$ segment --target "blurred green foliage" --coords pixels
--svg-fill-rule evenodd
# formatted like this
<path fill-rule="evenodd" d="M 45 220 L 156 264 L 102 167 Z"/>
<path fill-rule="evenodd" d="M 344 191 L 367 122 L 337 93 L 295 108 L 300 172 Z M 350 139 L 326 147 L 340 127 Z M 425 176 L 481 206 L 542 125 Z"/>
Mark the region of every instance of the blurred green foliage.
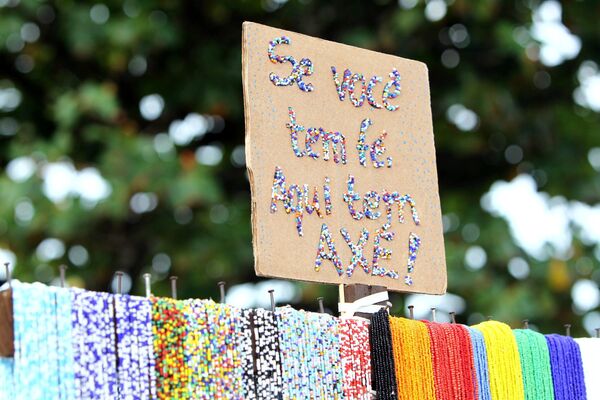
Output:
<path fill-rule="evenodd" d="M 575 240 L 571 259 L 538 261 L 528 256 L 513 240 L 505 222 L 486 213 L 479 201 L 495 180 L 510 180 L 521 172 L 534 175 L 542 191 L 591 204 L 600 203 L 600 178 L 585 158 L 590 148 L 598 144 L 599 115 L 574 103 L 573 91 L 577 86 L 577 70 L 583 60 L 599 60 L 600 2 L 568 2 L 563 5 L 563 23 L 583 41 L 579 56 L 550 69 L 537 60 L 535 40 L 526 46 L 516 37 L 531 28 L 534 1 L 450 1 L 443 19 L 432 22 L 425 17 L 423 0 L 406 9 L 394 1 L 305 0 L 275 1 L 230 0 L 174 1 L 169 0 L 73 1 L 0 0 L 0 89 L 17 88 L 21 97 L 16 109 L 0 108 L 0 159 L 4 166 L 17 157 L 33 157 L 37 166 L 32 177 L 16 182 L 4 173 L 0 176 L 0 246 L 16 253 L 18 279 L 52 281 L 60 264 L 72 265 L 68 273 L 71 283 L 106 291 L 116 268 L 133 276 L 133 292 L 142 292 L 141 273 L 152 271 L 157 280 L 153 291 L 166 295 L 168 274 L 179 275 L 181 296 L 217 296 L 216 282 L 223 279 L 230 285 L 255 280 L 251 247 L 249 187 L 240 155 L 244 137 L 241 79 L 241 22 L 248 20 L 422 61 L 429 66 L 443 214 L 452 215 L 456 223 L 446 234 L 450 292 L 463 296 L 468 308 L 458 317 L 464 322 L 490 315 L 516 326 L 525 317 L 546 332 L 562 330 L 562 323 L 572 322 L 576 334 L 583 334 L 579 316 L 572 312 L 571 286 L 577 278 L 599 278 L 598 265 L 591 248 Z M 110 185 L 110 195 L 96 204 L 73 194 L 52 202 L 44 192 L 44 165 L 63 161 L 72 162 L 77 172 L 93 166 Z M 184 120 L 191 112 L 206 115 L 213 124 L 223 124 L 185 144 L 158 148 L 175 120 Z M 478 114 L 476 129 L 464 133 L 446 118 L 447 109 L 457 102 Z M 299 283 L 303 291 L 298 305 L 315 309 L 315 297 L 322 294 L 331 308 L 337 300 L 337 288 Z M 146 120 L 140 110 L 140 99 L 158 93 L 165 103 L 158 119 Z M 488 253 L 485 267 L 474 272 L 464 267 L 465 250 L 476 244 Z M 507 261 L 516 255 L 528 260 L 532 273 L 522 281 L 507 273 Z M 57 258 L 40 259 L 38 245 L 46 238 L 59 238 L 66 246 Z M 154 193 L 155 209 L 142 213 L 133 212 L 131 201 L 135 193 Z M 198 149 L 208 144 L 222 150 L 222 160 L 215 165 L 197 162 Z M 469 44 L 455 46 L 449 38 L 449 28 L 460 23 L 468 30 Z M 79 268 L 68 257 L 73 246 L 84 246 L 90 259 Z M 161 274 L 150 269 L 158 254 L 168 254 L 173 267 Z M 523 161 L 513 164 L 505 160 L 505 149 L 516 144 L 523 150 Z M 450 68 L 442 64 L 441 55 L 449 49 L 460 56 L 457 66 Z M 33 217 L 19 219 L 15 215 L 18 204 L 33 207 Z M 463 227 L 476 226 L 481 234 L 466 241 Z M 404 307 L 402 296 L 394 295 L 395 313 Z M 592 263 L 592 268 L 574 268 L 583 257 Z"/>

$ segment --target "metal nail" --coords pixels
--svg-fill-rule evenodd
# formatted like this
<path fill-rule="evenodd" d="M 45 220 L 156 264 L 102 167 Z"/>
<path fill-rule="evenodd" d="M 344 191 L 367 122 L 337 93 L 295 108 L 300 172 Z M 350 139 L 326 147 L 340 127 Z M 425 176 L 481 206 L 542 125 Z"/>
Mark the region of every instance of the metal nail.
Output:
<path fill-rule="evenodd" d="M 523 329 L 529 329 L 529 320 L 527 319 L 525 319 L 522 321 L 523 325 Z"/>
<path fill-rule="evenodd" d="M 147 298 L 151 297 L 151 274 L 149 273 L 144 273 L 143 275 L 145 290 L 145 295 Z"/>
<path fill-rule="evenodd" d="M 5 276 L 9 286 L 9 289 L 12 289 L 12 279 L 10 267 L 10 263 L 9 262 L 5 262 L 7 263 L 4 263 L 5 269 Z"/>
<path fill-rule="evenodd" d="M 171 282 L 171 296 L 173 299 L 177 299 L 177 281 L 178 277 L 176 276 L 172 276 L 169 278 Z"/>
<path fill-rule="evenodd" d="M 117 279 L 117 292 L 118 294 L 122 294 L 122 281 L 123 273 L 122 271 L 118 271 L 114 273 Z"/>
<path fill-rule="evenodd" d="M 65 288 L 66 286 L 66 274 L 67 266 L 63 264 L 59 266 L 60 283 L 62 288 Z"/>
<path fill-rule="evenodd" d="M 225 289 L 226 282 L 224 281 L 219 281 L 218 284 L 220 292 L 220 303 L 225 304 L 226 300 Z"/>
<path fill-rule="evenodd" d="M 569 337 L 571 336 L 571 324 L 566 324 L 564 325 L 566 332 L 566 336 Z"/>
<path fill-rule="evenodd" d="M 271 311 L 275 311 L 275 307 L 274 290 L 272 289 L 268 290 L 268 291 L 270 295 L 271 309 Z"/>
<path fill-rule="evenodd" d="M 431 308 L 432 318 L 432 322 L 436 322 L 436 311 L 437 311 L 435 307 L 433 307 Z"/>
<path fill-rule="evenodd" d="M 318 300 L 319 312 L 321 313 L 325 313 L 324 306 L 324 302 L 323 304 L 324 298 L 322 297 L 318 297 L 317 300 Z"/>
<path fill-rule="evenodd" d="M 451 318 L 451 323 L 455 324 L 456 322 L 456 317 L 455 319 L 456 312 L 452 311 L 453 312 L 449 312 L 449 314 Z"/>
<path fill-rule="evenodd" d="M 414 319 L 414 305 L 409 305 L 408 307 L 409 311 L 410 319 Z"/>

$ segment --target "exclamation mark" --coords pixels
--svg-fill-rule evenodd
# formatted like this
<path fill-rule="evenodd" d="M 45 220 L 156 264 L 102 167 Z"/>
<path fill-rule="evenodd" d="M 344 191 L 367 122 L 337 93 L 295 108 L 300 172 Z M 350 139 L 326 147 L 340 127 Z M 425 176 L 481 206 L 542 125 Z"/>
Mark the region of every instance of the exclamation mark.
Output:
<path fill-rule="evenodd" d="M 418 251 L 421 245 L 421 241 L 420 237 L 416 234 L 411 232 L 409 236 L 409 247 L 407 269 L 409 274 L 415 271 L 414 270 Z M 406 275 L 404 280 L 406 285 L 411 286 L 413 283 L 412 277 L 409 275 Z"/>

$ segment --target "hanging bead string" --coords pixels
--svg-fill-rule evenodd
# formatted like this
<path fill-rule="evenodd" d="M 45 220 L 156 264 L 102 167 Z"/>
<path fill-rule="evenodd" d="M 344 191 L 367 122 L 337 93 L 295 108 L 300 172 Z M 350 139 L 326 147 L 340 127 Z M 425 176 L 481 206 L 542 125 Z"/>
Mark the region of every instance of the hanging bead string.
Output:
<path fill-rule="evenodd" d="M 141 400 L 149 399 L 156 399 L 156 384 L 152 324 L 152 302 L 147 298 L 132 296 L 130 298 L 134 315 L 134 335 L 137 340 L 137 345 L 139 364 L 140 368 L 139 375 L 139 379 L 141 390 Z"/>
<path fill-rule="evenodd" d="M 186 334 L 184 340 L 184 357 L 186 364 L 186 368 L 189 372 L 188 385 L 191 398 L 198 399 L 209 399 L 211 395 L 210 363 L 209 358 L 207 315 L 205 305 L 206 301 L 202 300 L 191 299 L 184 301 L 183 313 L 186 325 Z"/>
<path fill-rule="evenodd" d="M 369 335 L 369 321 L 350 318 L 344 318 L 339 320 L 340 361 L 342 368 L 344 398 L 351 400 L 359 400 L 370 399 L 371 383 L 371 379 Z"/>
<path fill-rule="evenodd" d="M 334 396 L 332 398 L 343 398 L 343 390 L 342 386 L 343 378 L 343 371 L 341 366 L 340 353 L 340 349 L 341 345 L 339 335 L 339 319 L 326 314 L 319 313 L 319 316 L 326 326 L 326 340 L 324 344 L 326 350 L 330 355 L 325 359 L 324 368 L 326 372 L 332 378 L 332 382 L 328 377 L 327 382 L 327 388 L 329 388 L 329 394 Z"/>
<path fill-rule="evenodd" d="M 513 330 L 519 351 L 526 400 L 534 399 L 537 400 L 554 400 L 554 394 L 548 346 L 545 337 L 541 334 L 528 329 L 518 329 Z"/>
<path fill-rule="evenodd" d="M 367 400 L 371 399 L 372 393 L 372 385 L 371 352 L 369 336 L 369 321 L 354 320 L 355 325 L 356 324 L 357 328 L 354 333 L 353 340 L 357 345 L 353 346 L 355 353 L 355 358 L 357 358 L 360 368 L 361 383 L 358 388 L 357 398 Z"/>
<path fill-rule="evenodd" d="M 276 312 L 279 335 L 280 350 L 282 361 L 283 389 L 283 399 L 339 398 L 343 395 L 342 386 L 342 372 L 340 362 L 340 353 L 337 320 L 328 315 L 304 312 L 295 310 L 289 307 L 278 307 Z"/>
<path fill-rule="evenodd" d="M 71 337 L 71 296 L 68 291 L 39 284 L 28 284 L 15 281 L 12 288 L 13 304 L 15 350 L 14 359 L 3 363 L 5 373 L 10 373 L 2 382 L 10 393 L 6 398 L 30 399 L 37 398 L 75 399 L 74 367 Z"/>
<path fill-rule="evenodd" d="M 12 286 L 14 325 L 14 393 L 18 393 L 23 398 L 42 398 L 45 384 L 42 378 L 42 368 L 39 345 L 43 339 L 39 337 L 43 332 L 38 325 L 38 319 L 39 315 L 46 312 L 38 296 L 40 295 L 31 284 L 13 282 Z"/>
<path fill-rule="evenodd" d="M 275 311 L 279 336 L 279 342 L 281 358 L 282 372 L 282 396 L 284 400 L 292 399 L 307 398 L 307 395 L 304 391 L 302 377 L 301 366 L 303 362 L 303 355 L 305 347 L 303 327 L 300 321 L 299 312 L 289 307 L 278 307 Z"/>
<path fill-rule="evenodd" d="M 119 395 L 125 398 L 134 398 L 135 394 L 139 391 L 135 377 L 131 375 L 137 371 L 134 358 L 132 353 L 134 345 L 133 329 L 129 313 L 129 296 L 118 294 L 114 296 L 115 305 L 116 335 L 117 356 L 118 362 Z"/>
<path fill-rule="evenodd" d="M 396 378 L 394 374 L 395 369 L 394 362 L 394 356 L 392 350 L 392 341 L 390 329 L 390 319 L 386 309 L 382 309 L 373 314 L 370 327 L 371 347 L 373 375 L 373 387 L 377 394 L 377 400 L 397 399 L 397 389 Z"/>
<path fill-rule="evenodd" d="M 81 398 L 92 399 L 117 398 L 117 362 L 115 350 L 115 334 L 113 317 L 114 313 L 112 294 L 91 292 L 73 288 L 72 311 L 75 317 L 73 321 L 73 330 L 75 350 L 75 378 Z"/>
<path fill-rule="evenodd" d="M 344 374 L 343 386 L 344 396 L 348 399 L 356 399 L 358 390 L 358 374 L 357 361 L 354 357 L 355 352 L 354 349 L 355 344 L 352 339 L 354 332 L 354 327 L 350 319 L 344 319 L 340 321 L 340 343 L 341 341 L 340 356 L 341 362 Z"/>
<path fill-rule="evenodd" d="M 93 399 L 116 398 L 118 389 L 117 364 L 115 349 L 115 333 L 113 296 L 107 293 L 100 293 L 73 289 L 73 314 L 77 315 L 73 322 L 74 343 L 77 347 L 75 352 L 76 362 L 76 381 L 82 398 Z"/>
<path fill-rule="evenodd" d="M 58 335 L 56 347 L 57 351 L 57 356 L 59 388 L 59 398 L 62 400 L 74 400 L 77 398 L 75 388 L 75 372 L 74 355 L 72 343 L 72 297 L 70 290 L 61 288 L 54 288 L 55 312 L 56 331 Z"/>
<path fill-rule="evenodd" d="M 442 324 L 432 323 L 428 321 L 424 321 L 429 333 L 431 348 L 432 361 L 436 395 L 436 399 L 441 400 L 449 400 L 453 399 L 455 395 L 454 390 L 454 381 L 453 372 L 454 368 L 448 368 L 451 362 L 451 358 L 449 352 L 451 344 L 449 341 L 444 328 Z"/>
<path fill-rule="evenodd" d="M 444 400 L 473 399 L 477 397 L 477 385 L 474 379 L 474 370 L 472 348 L 468 331 L 463 326 L 456 324 L 444 324 L 425 321 L 430 336 L 436 394 L 437 400 Z"/>
<path fill-rule="evenodd" d="M 187 333 L 186 328 L 186 320 L 184 316 L 184 303 L 170 298 L 152 298 L 153 308 L 152 312 L 153 318 L 153 329 L 155 361 L 155 366 L 157 377 L 157 398 L 162 399 L 188 399 L 190 395 L 188 385 L 190 373 L 184 358 L 184 341 Z"/>
<path fill-rule="evenodd" d="M 477 329 L 483 334 L 486 346 L 489 371 L 490 387 L 491 399 L 504 398 L 518 400 L 524 400 L 524 391 L 522 374 L 516 341 L 511 329 L 508 325 L 495 321 L 486 321 L 474 326 Z"/>
<path fill-rule="evenodd" d="M 254 319 L 254 310 L 248 309 L 241 310 L 239 321 L 239 326 L 237 327 L 238 337 L 238 348 L 242 373 L 242 395 L 245 400 L 254 400 L 257 398 L 256 389 L 256 378 L 254 349 L 255 343 L 255 338 L 253 333 Z"/>
<path fill-rule="evenodd" d="M 569 400 L 582 399 L 586 398 L 586 390 L 580 350 L 577 344 L 572 338 L 554 334 L 546 335 L 550 356 L 555 398 L 557 400 Z"/>
<path fill-rule="evenodd" d="M 450 324 L 452 325 L 447 325 L 452 333 L 456 346 L 454 349 L 454 359 L 457 360 L 459 366 L 462 367 L 460 371 L 461 373 L 459 380 L 463 382 L 462 390 L 460 396 L 465 399 L 476 399 L 478 396 L 478 390 L 472 345 L 468 328 L 466 326 L 458 324 Z"/>
<path fill-rule="evenodd" d="M 487 356 L 484 339 L 482 333 L 478 330 L 470 327 L 468 328 L 471 340 L 478 390 L 478 400 L 491 400 L 488 372 Z"/>
<path fill-rule="evenodd" d="M 308 312 L 304 312 L 306 329 L 308 335 L 307 340 L 310 344 L 308 351 L 307 363 L 309 378 L 309 386 L 311 398 L 341 398 L 343 395 L 342 383 L 343 379 L 343 373 L 341 364 L 339 330 L 338 319 L 326 314 Z"/>
<path fill-rule="evenodd" d="M 275 313 L 269 310 L 261 309 L 256 309 L 254 312 L 254 330 L 256 362 L 256 390 L 257 398 L 262 400 L 275 399 L 279 399 L 283 395 L 282 370 L 282 366 L 280 348 L 280 334 Z"/>
<path fill-rule="evenodd" d="M 211 338 L 210 349 L 211 354 L 220 355 L 220 357 L 211 357 L 211 361 L 210 370 L 214 377 L 215 398 L 223 398 L 237 399 L 242 398 L 237 388 L 241 387 L 242 377 L 241 364 L 236 346 L 236 328 L 239 324 L 239 320 L 240 310 L 233 307 L 208 301 L 206 306 L 209 336 Z"/>
<path fill-rule="evenodd" d="M 56 301 L 54 292 L 54 288 L 38 284 L 34 284 L 40 304 L 41 309 L 43 310 L 42 314 L 38 316 L 38 328 L 40 331 L 38 346 L 40 352 L 39 357 L 39 362 L 43 366 L 41 376 L 44 388 L 42 393 L 49 398 L 57 398 L 60 396 L 59 389 L 60 385 L 58 369 L 58 335 L 56 321 Z M 51 369 L 47 366 L 53 366 Z"/>
<path fill-rule="evenodd" d="M 398 399 L 434 399 L 436 395 L 433 368 L 433 358 L 428 329 L 423 322 L 410 319 L 390 317 L 393 348 L 393 356 L 395 361 L 396 381 L 399 392 Z"/>
<path fill-rule="evenodd" d="M 325 398 L 326 394 L 326 387 L 320 384 L 325 381 L 324 357 L 325 347 L 324 349 L 325 335 L 324 328 L 321 323 L 317 313 L 304 313 L 305 336 L 306 352 L 306 364 L 302 367 L 305 367 L 307 379 L 307 386 L 309 394 L 309 398 Z"/>
<path fill-rule="evenodd" d="M 2 385 L 0 385 L 0 399 L 10 399 L 16 392 L 16 388 L 14 380 L 14 358 L 10 358 L 0 357 L 0 382 L 2 382 Z"/>
<path fill-rule="evenodd" d="M 118 361 L 119 397 L 127 399 L 149 399 L 153 397 L 154 367 L 151 324 L 151 302 L 145 298 L 119 294 L 114 296 L 115 306 L 115 315 L 117 338 L 116 342 Z"/>
<path fill-rule="evenodd" d="M 84 377 L 84 372 L 81 366 L 83 347 L 82 349 L 83 341 L 83 327 L 79 317 L 79 309 L 76 305 L 80 300 L 83 295 L 83 290 L 71 289 L 71 302 L 72 306 L 71 311 L 72 341 L 74 364 L 75 390 L 76 398 L 82 398 L 83 389 L 82 384 Z"/>

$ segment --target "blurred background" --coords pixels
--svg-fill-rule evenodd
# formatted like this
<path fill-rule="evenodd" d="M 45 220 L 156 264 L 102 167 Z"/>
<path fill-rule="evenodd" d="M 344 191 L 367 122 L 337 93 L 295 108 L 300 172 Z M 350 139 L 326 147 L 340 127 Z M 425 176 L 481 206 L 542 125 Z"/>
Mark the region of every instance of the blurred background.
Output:
<path fill-rule="evenodd" d="M 68 265 L 68 284 L 96 290 L 114 290 L 114 271 L 124 270 L 123 289 L 143 294 L 142 273 L 152 272 L 154 294 L 169 295 L 169 275 L 179 275 L 179 297 L 218 297 L 217 281 L 227 281 L 229 303 L 247 306 L 269 305 L 267 289 L 274 288 L 278 302 L 316 310 L 318 296 L 325 296 L 325 305 L 334 312 L 337 301 L 337 287 L 256 279 L 253 269 L 249 207 L 249 186 L 245 171 L 241 70 L 241 23 L 248 20 L 425 62 L 429 69 L 449 278 L 447 296 L 392 296 L 394 314 L 405 314 L 406 304 L 415 304 L 417 318 L 429 317 L 429 307 L 438 306 L 438 320 L 446 320 L 448 311 L 457 311 L 459 322 L 476 323 L 490 316 L 518 327 L 525 318 L 544 333 L 564 332 L 563 324 L 572 323 L 574 335 L 591 334 L 600 324 L 600 136 L 600 2 L 588 1 L 355 0 L 229 0 L 177 1 L 169 0 L 69 1 L 0 0 L 0 261 L 9 263 L 18 279 L 56 284 L 60 264 Z"/>

